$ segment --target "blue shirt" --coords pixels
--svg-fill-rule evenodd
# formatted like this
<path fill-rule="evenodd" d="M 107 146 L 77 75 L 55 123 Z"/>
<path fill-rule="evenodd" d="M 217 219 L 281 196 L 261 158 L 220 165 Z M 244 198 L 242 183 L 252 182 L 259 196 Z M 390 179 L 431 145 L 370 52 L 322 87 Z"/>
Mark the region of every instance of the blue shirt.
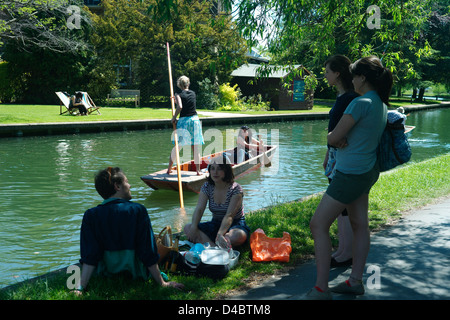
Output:
<path fill-rule="evenodd" d="M 155 239 L 151 224 L 147 210 L 143 205 L 122 199 L 114 198 L 105 200 L 102 204 L 86 211 L 83 217 L 81 228 L 80 241 L 80 250 L 81 256 L 80 263 L 84 263 L 100 267 L 106 264 L 104 267 L 113 273 L 119 272 L 121 268 L 126 264 L 122 261 L 125 256 L 130 260 L 131 267 L 126 268 L 134 275 L 134 270 L 138 270 L 141 266 L 136 266 L 136 262 L 142 263 L 144 267 L 149 267 L 157 263 L 159 256 Z"/>
<path fill-rule="evenodd" d="M 387 108 L 381 100 L 376 91 L 369 91 L 363 96 L 355 98 L 349 105 L 343 115 L 351 115 L 355 122 L 355 124 L 347 136 L 348 147 L 338 149 L 336 156 L 336 170 L 348 174 L 362 174 L 371 170 L 375 164 L 377 159 L 377 147 L 386 125 L 387 115 Z"/>

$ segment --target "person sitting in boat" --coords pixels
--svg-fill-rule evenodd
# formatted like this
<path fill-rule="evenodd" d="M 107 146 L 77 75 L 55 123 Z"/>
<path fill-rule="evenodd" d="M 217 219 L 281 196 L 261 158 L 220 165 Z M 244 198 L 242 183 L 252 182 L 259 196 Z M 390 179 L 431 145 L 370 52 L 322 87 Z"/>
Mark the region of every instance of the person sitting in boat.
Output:
<path fill-rule="evenodd" d="M 86 211 L 82 220 L 80 238 L 80 247 L 82 270 L 80 279 L 75 292 L 80 293 L 86 288 L 91 277 L 94 273 L 108 276 L 126 272 L 134 278 L 142 278 L 147 279 L 151 276 L 160 285 L 164 287 L 173 287 L 179 289 L 184 288 L 183 284 L 165 281 L 162 276 L 157 263 L 159 258 L 156 242 L 147 210 L 143 205 L 131 201 L 130 185 L 127 178 L 120 168 L 109 168 L 99 171 L 95 178 L 95 188 L 104 200 L 103 203 Z"/>
<path fill-rule="evenodd" d="M 258 153 L 258 148 L 263 146 L 263 142 L 260 135 L 258 135 L 258 139 L 253 138 L 252 130 L 247 126 L 245 125 L 240 128 L 237 139 L 236 163 L 240 163 L 248 159 L 257 155 Z"/>
<path fill-rule="evenodd" d="M 403 107 L 400 107 L 395 110 L 389 110 L 387 114 L 387 118 L 388 122 L 392 124 L 395 123 L 401 119 L 401 124 L 405 125 L 407 117 L 404 113 L 405 112 Z"/>
<path fill-rule="evenodd" d="M 196 243 L 207 243 L 216 244 L 223 248 L 235 247 L 244 244 L 249 237 L 250 228 L 246 225 L 243 204 L 243 190 L 241 186 L 234 181 L 234 176 L 230 162 L 224 157 L 219 156 L 212 159 L 208 167 L 209 176 L 203 185 L 200 192 L 198 202 L 192 218 L 192 223 L 185 226 L 184 231 L 189 241 Z M 205 210 L 207 203 L 212 214 L 212 220 L 207 222 L 200 222 Z"/>

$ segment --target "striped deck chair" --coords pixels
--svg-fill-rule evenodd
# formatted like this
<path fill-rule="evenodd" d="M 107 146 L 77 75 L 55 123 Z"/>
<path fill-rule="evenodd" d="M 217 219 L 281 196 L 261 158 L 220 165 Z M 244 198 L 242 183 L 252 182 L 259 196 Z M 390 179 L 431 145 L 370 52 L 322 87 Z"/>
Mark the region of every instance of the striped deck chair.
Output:
<path fill-rule="evenodd" d="M 58 97 L 60 101 L 60 115 L 67 113 L 67 112 L 72 115 L 78 115 L 79 113 L 79 112 L 78 108 L 70 108 L 70 99 L 67 95 L 62 92 L 55 92 Z M 64 112 L 62 106 L 65 106 L 65 110 Z"/>
<path fill-rule="evenodd" d="M 72 115 L 79 115 L 79 109 L 76 107 L 70 108 L 70 99 L 67 95 L 62 92 L 56 92 L 56 94 L 60 100 L 60 115 L 64 114 L 68 112 Z M 101 114 L 99 110 L 97 110 L 101 107 L 97 107 L 87 92 L 81 92 L 82 94 L 82 101 L 87 110 L 87 114 L 90 114 L 96 111 L 100 114 Z M 64 105 L 66 109 L 64 112 L 62 106 Z"/>
<path fill-rule="evenodd" d="M 82 100 L 87 110 L 87 113 L 90 114 L 96 111 L 99 113 L 97 114 L 101 114 L 99 110 L 100 107 L 97 107 L 87 92 L 82 92 L 83 96 Z"/>

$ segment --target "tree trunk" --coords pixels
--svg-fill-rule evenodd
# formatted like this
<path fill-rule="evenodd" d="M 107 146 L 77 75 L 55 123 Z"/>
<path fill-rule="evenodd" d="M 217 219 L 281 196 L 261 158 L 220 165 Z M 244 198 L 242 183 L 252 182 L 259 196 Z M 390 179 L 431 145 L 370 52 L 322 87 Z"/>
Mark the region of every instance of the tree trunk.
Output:
<path fill-rule="evenodd" d="M 413 88 L 413 90 L 411 98 L 412 101 L 415 101 L 417 96 L 417 88 Z"/>
<path fill-rule="evenodd" d="M 423 101 L 424 98 L 425 88 L 422 88 L 422 86 L 419 90 L 418 101 Z"/>
<path fill-rule="evenodd" d="M 397 97 L 401 98 L 402 96 L 402 87 L 403 86 L 399 85 L 397 87 Z"/>

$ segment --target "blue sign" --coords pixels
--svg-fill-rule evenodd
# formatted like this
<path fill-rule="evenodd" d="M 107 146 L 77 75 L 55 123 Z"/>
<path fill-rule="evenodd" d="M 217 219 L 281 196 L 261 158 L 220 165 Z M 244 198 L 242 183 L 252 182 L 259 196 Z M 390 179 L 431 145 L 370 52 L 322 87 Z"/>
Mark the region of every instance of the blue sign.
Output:
<path fill-rule="evenodd" d="M 305 89 L 305 82 L 302 80 L 294 80 L 293 85 L 293 101 L 296 102 L 301 102 L 305 101 L 304 93 Z"/>

